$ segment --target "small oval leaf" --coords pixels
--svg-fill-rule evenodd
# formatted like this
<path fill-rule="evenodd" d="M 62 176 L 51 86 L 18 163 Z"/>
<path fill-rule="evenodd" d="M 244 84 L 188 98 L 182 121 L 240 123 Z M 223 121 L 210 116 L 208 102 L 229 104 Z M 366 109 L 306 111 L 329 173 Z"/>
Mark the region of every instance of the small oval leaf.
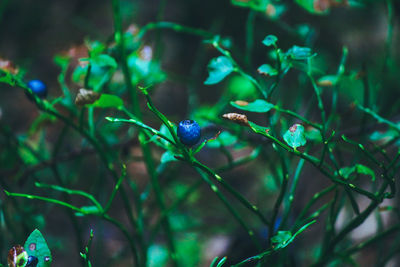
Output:
<path fill-rule="evenodd" d="M 268 64 L 264 64 L 260 66 L 257 70 L 259 73 L 267 76 L 274 76 L 278 74 L 278 71 L 274 68 Z"/>
<path fill-rule="evenodd" d="M 204 83 L 204 84 L 209 85 L 215 84 L 220 82 L 234 70 L 233 64 L 229 58 L 224 56 L 219 56 L 219 57 L 211 59 L 210 63 L 208 65 L 209 76 L 205 82 Z"/>
<path fill-rule="evenodd" d="M 344 167 L 339 170 L 339 174 L 344 177 L 342 178 L 349 179 L 352 175 L 353 173 L 360 174 L 368 176 L 370 176 L 372 181 L 375 181 L 376 178 L 373 170 L 366 166 L 361 164 L 357 164 L 351 167 Z"/>
<path fill-rule="evenodd" d="M 306 144 L 306 140 L 303 126 L 299 124 L 294 124 L 294 125 L 290 127 L 288 131 L 284 134 L 283 138 L 288 145 L 295 149 L 298 147 L 303 146 Z"/>
<path fill-rule="evenodd" d="M 91 59 L 90 60 L 91 63 L 100 67 L 107 67 L 114 68 L 114 69 L 118 67 L 116 60 L 112 57 L 106 54 L 101 54 Z"/>
<path fill-rule="evenodd" d="M 97 100 L 92 104 L 88 105 L 89 106 L 103 108 L 118 108 L 122 106 L 123 106 L 123 100 L 119 97 L 114 95 L 108 94 L 101 94 L 100 98 Z"/>
<path fill-rule="evenodd" d="M 51 266 L 52 258 L 50 250 L 43 236 L 39 230 L 35 229 L 29 236 L 24 245 L 24 248 L 26 252 L 27 252 L 29 256 L 34 256 L 38 258 L 38 263 L 37 267 L 47 267 Z"/>
<path fill-rule="evenodd" d="M 165 163 L 173 161 L 177 161 L 176 157 L 175 159 L 175 154 L 171 151 L 167 151 L 162 154 L 160 162 L 163 163 Z"/>
<path fill-rule="evenodd" d="M 314 55 L 312 52 L 311 48 L 306 47 L 302 47 L 294 45 L 294 46 L 290 48 L 287 52 L 287 55 L 294 60 L 304 60 Z"/>
<path fill-rule="evenodd" d="M 254 112 L 262 113 L 267 112 L 273 108 L 275 106 L 272 104 L 267 102 L 267 101 L 260 99 L 258 99 L 253 102 L 247 103 L 249 102 L 238 100 L 240 101 L 231 101 L 230 104 L 234 107 L 243 110 L 247 111 Z"/>
<path fill-rule="evenodd" d="M 275 45 L 278 39 L 276 36 L 272 35 L 267 35 L 269 36 L 266 36 L 262 42 L 264 45 L 268 46 Z"/>

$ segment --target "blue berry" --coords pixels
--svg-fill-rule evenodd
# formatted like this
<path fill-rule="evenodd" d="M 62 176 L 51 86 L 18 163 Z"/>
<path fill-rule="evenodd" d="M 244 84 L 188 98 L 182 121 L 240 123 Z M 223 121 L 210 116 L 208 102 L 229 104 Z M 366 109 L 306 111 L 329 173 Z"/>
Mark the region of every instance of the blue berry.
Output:
<path fill-rule="evenodd" d="M 181 142 L 182 143 L 187 146 L 192 146 L 196 144 L 200 139 L 201 135 L 201 131 L 200 127 L 198 123 L 192 120 L 184 120 L 180 122 L 177 130 L 177 134 Z"/>
<path fill-rule="evenodd" d="M 28 263 L 24 266 L 27 267 L 36 267 L 38 263 L 38 258 L 34 256 L 29 256 L 27 262 Z"/>
<path fill-rule="evenodd" d="M 47 95 L 47 87 L 45 83 L 40 80 L 30 80 L 27 85 L 33 92 L 35 94 L 39 97 L 41 98 L 45 98 Z"/>

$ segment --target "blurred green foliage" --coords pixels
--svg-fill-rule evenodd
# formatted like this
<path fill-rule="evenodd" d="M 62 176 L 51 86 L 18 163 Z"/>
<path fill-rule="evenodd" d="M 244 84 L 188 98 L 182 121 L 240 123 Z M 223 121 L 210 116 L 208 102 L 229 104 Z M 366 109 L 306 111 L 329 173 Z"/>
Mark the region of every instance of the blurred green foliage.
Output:
<path fill-rule="evenodd" d="M 113 0 L 109 1 L 43 1 L 16 3 L 4 0 L 0 5 L 0 34 L 7 37 L 0 42 L 0 189 L 0 262 L 5 263 L 8 249 L 21 242 L 33 231 L 26 242 L 40 244 L 35 252 L 41 267 L 45 255 L 50 256 L 55 266 L 375 266 L 398 262 L 400 229 L 397 187 L 400 130 L 398 112 L 399 35 L 399 2 L 392 0 L 281 0 L 181 1 L 163 0 L 157 3 L 136 1 Z M 189 117 L 202 126 L 202 140 L 191 149 L 182 144 L 176 134 L 176 124 Z M 26 84 L 32 78 L 40 78 L 49 85 L 49 98 L 40 100 Z M 45 233 L 46 241 L 36 228 Z"/>

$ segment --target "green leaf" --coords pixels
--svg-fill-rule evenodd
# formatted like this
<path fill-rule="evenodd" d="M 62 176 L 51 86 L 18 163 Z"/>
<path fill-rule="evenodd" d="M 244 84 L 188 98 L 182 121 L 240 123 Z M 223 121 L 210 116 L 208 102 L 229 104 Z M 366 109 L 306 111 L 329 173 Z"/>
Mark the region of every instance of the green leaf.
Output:
<path fill-rule="evenodd" d="M 90 58 L 81 58 L 80 61 L 86 62 L 90 63 L 90 71 L 89 82 L 88 87 L 96 92 L 100 91 L 101 87 L 109 81 L 117 68 L 117 63 L 114 58 L 108 55 L 104 54 L 100 54 L 94 56 Z M 82 85 L 88 72 L 89 64 L 79 64 L 74 71 L 72 77 L 73 81 Z"/>
<path fill-rule="evenodd" d="M 43 236 L 39 230 L 35 229 L 29 236 L 24 245 L 24 249 L 25 249 L 29 256 L 34 256 L 38 258 L 38 263 L 37 267 L 47 267 L 51 266 L 52 258 L 50 250 Z"/>
<path fill-rule="evenodd" d="M 264 64 L 260 66 L 257 70 L 260 74 L 271 76 L 274 76 L 278 74 L 278 71 L 274 68 L 268 64 Z"/>
<path fill-rule="evenodd" d="M 55 55 L 53 60 L 55 64 L 61 68 L 63 68 L 67 66 L 70 62 L 70 57 L 61 55 Z"/>
<path fill-rule="evenodd" d="M 168 128 L 165 124 L 162 124 L 159 131 L 171 140 L 175 140 L 174 139 L 171 133 Z M 169 147 L 170 145 L 171 147 L 171 144 L 165 140 L 163 139 L 159 140 L 165 145 Z M 176 133 L 176 126 L 174 123 L 173 127 Z"/>
<path fill-rule="evenodd" d="M 248 121 L 249 124 L 251 128 L 255 133 L 264 134 L 268 133 L 270 130 L 269 128 L 258 125 L 250 121 Z"/>
<path fill-rule="evenodd" d="M 260 99 L 258 99 L 253 102 L 249 103 L 245 101 L 231 101 L 230 104 L 234 107 L 243 110 L 253 112 L 263 113 L 267 112 L 273 108 L 275 106 L 272 104 L 267 102 L 267 101 Z"/>
<path fill-rule="evenodd" d="M 107 108 L 118 108 L 123 106 L 123 100 L 119 97 L 114 95 L 108 94 L 101 94 L 100 98 L 91 104 L 87 104 L 86 107 L 90 107 Z"/>
<path fill-rule="evenodd" d="M 289 231 L 278 231 L 278 233 L 274 236 L 271 239 L 272 244 L 273 242 L 274 250 L 278 250 L 284 248 L 289 245 L 293 241 L 296 236 L 302 232 L 311 225 L 317 221 L 313 220 L 300 228 L 295 234 L 293 234 Z"/>
<path fill-rule="evenodd" d="M 352 174 L 354 173 L 361 174 L 369 176 L 371 176 L 371 180 L 374 181 L 376 179 L 374 171 L 368 167 L 361 164 L 357 164 L 351 167 L 344 167 L 339 170 L 340 175 L 344 177 L 345 179 L 349 179 Z"/>
<path fill-rule="evenodd" d="M 399 134 L 395 129 L 391 129 L 389 128 L 388 130 L 383 132 L 377 131 L 373 132 L 370 136 L 369 139 L 372 141 L 379 142 L 380 145 L 382 145 L 386 144 L 392 140 L 393 140 L 399 136 Z M 395 142 L 396 147 L 397 146 L 400 146 L 400 142 L 399 140 Z"/>
<path fill-rule="evenodd" d="M 12 74 L 8 72 L 4 71 L 0 71 L 0 83 L 5 83 L 11 86 L 14 86 L 15 84 L 15 79 L 14 79 Z"/>
<path fill-rule="evenodd" d="M 201 250 L 199 238 L 196 234 L 192 233 L 185 233 L 178 239 L 177 244 L 177 254 L 178 262 L 183 266 L 199 266 L 201 259 Z M 189 220 L 186 216 L 182 216 L 178 214 L 177 216 L 171 216 L 171 225 L 174 225 L 174 227 L 181 224 L 182 225 L 178 229 L 179 232 L 180 228 L 185 229 L 191 225 L 188 225 Z M 166 266 L 168 265 L 163 265 Z"/>
<path fill-rule="evenodd" d="M 230 76 L 226 85 L 226 90 L 223 94 L 230 98 L 234 97 L 238 99 L 244 99 L 252 97 L 257 94 L 257 90 L 253 83 L 248 79 L 240 75 L 231 75 L 231 78 Z"/>
<path fill-rule="evenodd" d="M 99 41 L 97 41 L 85 40 L 85 44 L 89 50 L 90 55 L 91 57 L 95 57 L 99 55 L 105 51 L 107 47 L 106 46 L 106 45 Z"/>
<path fill-rule="evenodd" d="M 219 57 L 211 59 L 211 60 L 208 65 L 209 76 L 205 82 L 204 83 L 204 84 L 209 85 L 215 84 L 220 82 L 221 81 L 233 71 L 234 71 L 234 67 L 231 61 L 228 57 L 223 56 L 219 56 Z"/>
<path fill-rule="evenodd" d="M 177 161 L 176 157 L 175 159 L 175 154 L 171 151 L 166 151 L 166 153 L 165 151 L 161 157 L 160 163 L 161 161 L 161 163 L 165 163 L 173 161 Z"/>
<path fill-rule="evenodd" d="M 276 36 L 272 35 L 267 35 L 269 36 L 266 36 L 262 42 L 264 45 L 268 46 L 275 45 L 278 39 Z"/>
<path fill-rule="evenodd" d="M 89 82 L 88 88 L 90 88 L 97 92 L 110 80 L 112 76 L 115 71 L 115 68 L 105 68 L 98 66 L 100 65 L 92 64 L 90 73 Z M 84 83 L 84 80 L 87 74 L 88 70 L 88 65 L 83 65 L 85 66 L 78 65 L 74 71 L 72 75 L 72 77 L 73 81 L 82 85 L 83 87 Z"/>
<path fill-rule="evenodd" d="M 287 243 L 290 239 L 292 236 L 291 232 L 289 231 L 278 231 L 278 233 L 274 236 L 271 239 L 271 241 L 274 245 L 275 249 L 279 249 L 284 247 L 288 245 Z"/>
<path fill-rule="evenodd" d="M 28 131 L 28 135 L 30 135 L 37 132 L 47 123 L 53 123 L 57 121 L 56 117 L 50 114 L 46 113 L 40 113 L 38 117 L 36 117 L 34 121 L 32 123 Z"/>
<path fill-rule="evenodd" d="M 270 0 L 250 0 L 246 1 L 240 0 L 231 0 L 232 5 L 242 7 L 248 8 L 261 12 L 266 12 L 267 8 L 267 6 L 270 2 Z"/>
<path fill-rule="evenodd" d="M 296 3 L 302 7 L 309 12 L 313 14 L 321 15 L 328 14 L 330 10 L 330 6 L 329 1 L 324 6 L 323 2 L 324 3 L 323 1 L 309 0 L 296 0 Z"/>
<path fill-rule="evenodd" d="M 132 70 L 132 82 L 135 84 L 141 83 L 144 84 L 156 84 L 161 82 L 165 80 L 167 76 L 161 68 L 160 62 L 153 60 L 149 60 L 141 58 L 139 54 L 135 52 L 128 56 L 128 65 Z"/>
<path fill-rule="evenodd" d="M 339 170 L 339 174 L 345 178 L 346 179 L 348 179 L 349 178 L 351 174 L 355 172 L 355 166 L 351 166 L 353 167 L 344 167 Z"/>
<path fill-rule="evenodd" d="M 313 56 L 313 54 L 311 48 L 296 46 L 296 45 L 292 47 L 287 51 L 287 56 L 294 60 L 304 60 L 312 56 Z"/>
<path fill-rule="evenodd" d="M 237 137 L 234 135 L 233 135 L 227 131 L 223 131 L 216 139 L 216 140 L 209 142 L 207 142 L 207 146 L 213 148 L 217 148 L 221 146 L 230 146 L 236 143 L 237 141 Z"/>
<path fill-rule="evenodd" d="M 308 140 L 314 141 L 315 142 L 322 143 L 322 137 L 320 131 L 317 129 L 310 127 L 310 129 L 309 127 L 305 133 L 307 141 Z"/>
<path fill-rule="evenodd" d="M 36 158 L 34 154 L 29 150 L 23 147 L 20 147 L 17 149 L 20 156 L 20 157 L 24 163 L 25 164 L 29 166 L 30 165 L 34 165 L 39 163 L 40 161 L 40 160 Z"/>
<path fill-rule="evenodd" d="M 283 138 L 288 145 L 295 149 L 298 147 L 303 146 L 306 144 L 306 140 L 305 135 L 304 128 L 302 125 L 298 124 L 295 124 L 289 128 L 284 135 Z"/>
<path fill-rule="evenodd" d="M 317 85 L 321 86 L 325 86 L 327 87 L 331 86 L 335 86 L 339 80 L 337 75 L 325 75 L 327 76 L 320 77 L 317 81 Z"/>
<path fill-rule="evenodd" d="M 90 60 L 91 64 L 93 64 L 103 68 L 106 67 L 114 68 L 115 70 L 118 66 L 117 63 L 114 58 L 106 54 L 101 54 L 91 59 Z"/>
<path fill-rule="evenodd" d="M 149 260 L 148 263 L 148 267 L 154 267 L 165 266 L 167 265 L 168 257 L 168 250 L 163 246 L 155 244 L 156 245 L 151 245 L 147 250 L 147 256 Z"/>

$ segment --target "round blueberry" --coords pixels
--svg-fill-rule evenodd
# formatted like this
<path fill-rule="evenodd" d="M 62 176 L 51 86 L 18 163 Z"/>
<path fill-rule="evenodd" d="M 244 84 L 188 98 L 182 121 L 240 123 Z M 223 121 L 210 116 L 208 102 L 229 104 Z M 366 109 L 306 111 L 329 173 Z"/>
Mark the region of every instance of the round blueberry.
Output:
<path fill-rule="evenodd" d="M 27 267 L 36 267 L 38 263 L 38 258 L 34 256 L 29 256 L 27 262 L 28 263 L 24 266 Z"/>
<path fill-rule="evenodd" d="M 200 139 L 201 135 L 201 131 L 200 127 L 198 123 L 192 120 L 184 120 L 180 122 L 177 130 L 177 134 L 180 140 L 184 145 L 191 146 L 195 145 Z"/>
<path fill-rule="evenodd" d="M 41 98 L 45 98 L 47 95 L 47 87 L 45 83 L 40 80 L 30 80 L 27 85 L 33 92 L 35 94 L 39 97 Z"/>

